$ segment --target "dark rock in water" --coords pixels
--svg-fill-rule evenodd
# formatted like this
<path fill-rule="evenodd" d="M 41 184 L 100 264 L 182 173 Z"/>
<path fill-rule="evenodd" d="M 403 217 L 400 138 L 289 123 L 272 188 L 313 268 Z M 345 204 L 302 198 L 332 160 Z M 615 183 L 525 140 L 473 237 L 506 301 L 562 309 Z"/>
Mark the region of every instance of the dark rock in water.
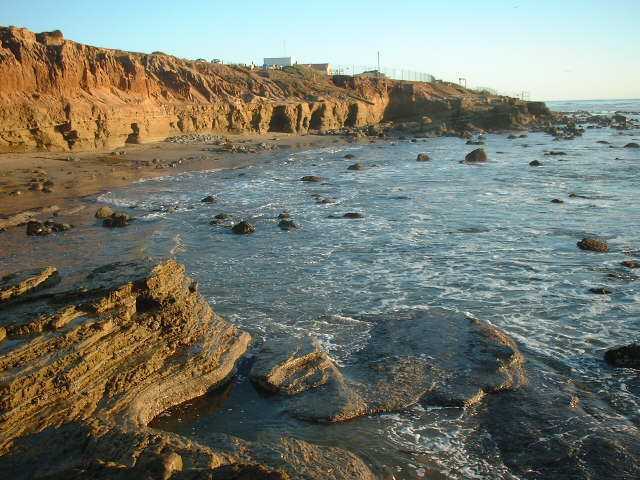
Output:
<path fill-rule="evenodd" d="M 640 144 L 633 142 L 632 142 L 625 145 L 624 148 L 640 148 Z"/>
<path fill-rule="evenodd" d="M 600 140 L 595 143 L 608 145 L 611 143 L 609 142 L 604 140 Z"/>
<path fill-rule="evenodd" d="M 342 217 L 342 218 L 349 219 L 359 219 L 364 218 L 364 215 L 360 213 L 354 212 L 346 212 Z"/>
<path fill-rule="evenodd" d="M 306 175 L 308 176 L 303 176 L 301 179 L 301 181 L 308 182 L 319 182 L 323 181 L 323 177 L 312 175 Z"/>
<path fill-rule="evenodd" d="M 621 261 L 621 265 L 631 269 L 635 269 L 640 268 L 640 262 L 636 260 L 626 260 L 622 262 Z"/>
<path fill-rule="evenodd" d="M 127 226 L 132 219 L 130 216 L 125 213 L 121 212 L 114 212 L 112 216 L 103 220 L 103 226 L 109 228 L 121 228 Z"/>
<path fill-rule="evenodd" d="M 29 236 L 45 236 L 53 233 L 52 228 L 39 221 L 31 220 L 26 225 L 26 234 Z"/>
<path fill-rule="evenodd" d="M 107 206 L 103 206 L 98 209 L 95 214 L 95 218 L 99 219 L 103 219 L 108 218 L 112 216 L 114 212 L 111 208 Z"/>
<path fill-rule="evenodd" d="M 418 402 L 456 407 L 466 407 L 481 401 L 486 394 L 515 389 L 526 383 L 523 357 L 512 339 L 491 325 L 440 309 L 428 309 L 362 317 L 360 320 L 371 324 L 370 335 L 365 346 L 353 354 L 348 365 L 341 368 L 316 344 L 310 339 L 270 341 L 257 356 L 249 377 L 261 388 L 285 396 L 283 400 L 286 410 L 296 417 L 312 421 L 339 422 L 366 415 L 406 409 Z"/>
<path fill-rule="evenodd" d="M 608 246 L 606 242 L 593 238 L 585 238 L 578 242 L 577 241 L 577 246 L 581 249 L 590 251 L 603 253 L 608 252 Z"/>
<path fill-rule="evenodd" d="M 485 143 L 484 141 L 480 140 L 469 140 L 465 143 L 468 145 L 484 145 Z"/>
<path fill-rule="evenodd" d="M 336 200 L 332 198 L 328 197 L 320 197 L 322 198 L 317 198 L 316 203 L 321 204 L 332 204 L 336 202 Z"/>
<path fill-rule="evenodd" d="M 466 155 L 464 162 L 467 163 L 482 163 L 487 162 L 488 159 L 485 151 L 481 148 L 474 150 Z"/>
<path fill-rule="evenodd" d="M 559 204 L 563 204 L 564 202 L 563 200 L 556 198 L 555 198 L 551 200 L 551 203 Z"/>
<path fill-rule="evenodd" d="M 547 152 L 543 155 L 550 156 L 563 156 L 567 155 L 566 152 L 560 151 L 551 151 Z"/>
<path fill-rule="evenodd" d="M 420 153 L 415 160 L 419 162 L 430 161 L 430 158 L 428 154 L 424 153 Z"/>
<path fill-rule="evenodd" d="M 58 273 L 56 268 L 49 266 L 41 269 L 27 270 L 8 274 L 0 278 L 0 303 L 7 302 L 15 298 L 35 290 L 41 288 L 51 285 L 52 280 L 58 279 Z"/>
<path fill-rule="evenodd" d="M 590 290 L 588 291 L 593 294 L 604 295 L 608 295 L 612 293 L 610 289 L 602 287 L 596 287 L 588 289 Z"/>
<path fill-rule="evenodd" d="M 355 158 L 355 155 L 350 153 L 343 156 L 344 159 L 351 159 Z"/>
<path fill-rule="evenodd" d="M 358 162 L 349 166 L 347 169 L 351 171 L 361 171 L 365 169 L 364 165 L 362 163 Z"/>
<path fill-rule="evenodd" d="M 215 215 L 213 220 L 210 223 L 210 225 L 219 225 L 223 224 L 227 221 L 231 220 L 232 216 L 228 214 L 224 213 L 220 213 L 216 215 Z"/>
<path fill-rule="evenodd" d="M 256 230 L 255 226 L 245 221 L 241 221 L 233 226 L 231 231 L 235 234 L 251 234 L 255 232 Z"/>
<path fill-rule="evenodd" d="M 290 218 L 290 216 L 289 212 L 285 211 L 283 211 L 283 212 L 279 214 L 277 218 L 280 219 L 286 219 Z"/>
<path fill-rule="evenodd" d="M 570 199 L 571 198 L 589 199 L 591 199 L 590 197 L 582 195 L 573 192 L 568 195 Z"/>
<path fill-rule="evenodd" d="M 517 137 L 519 138 L 528 138 L 528 135 L 526 134 L 522 134 Z"/>
<path fill-rule="evenodd" d="M 292 230 L 298 228 L 298 226 L 293 220 L 287 219 L 282 219 L 278 224 L 279 228 L 286 231 Z"/>
<path fill-rule="evenodd" d="M 615 367 L 640 369 L 640 344 L 635 343 L 610 349 L 605 352 L 604 358 L 606 362 Z"/>
<path fill-rule="evenodd" d="M 541 166 L 543 165 L 542 162 L 541 162 L 537 160 L 534 160 L 529 163 L 530 166 Z"/>
<path fill-rule="evenodd" d="M 200 200 L 203 203 L 216 203 L 217 199 L 213 196 L 211 195 L 209 195 Z"/>
<path fill-rule="evenodd" d="M 511 134 L 507 136 L 507 139 L 514 140 L 512 139 L 516 139 L 519 138 L 515 135 Z"/>

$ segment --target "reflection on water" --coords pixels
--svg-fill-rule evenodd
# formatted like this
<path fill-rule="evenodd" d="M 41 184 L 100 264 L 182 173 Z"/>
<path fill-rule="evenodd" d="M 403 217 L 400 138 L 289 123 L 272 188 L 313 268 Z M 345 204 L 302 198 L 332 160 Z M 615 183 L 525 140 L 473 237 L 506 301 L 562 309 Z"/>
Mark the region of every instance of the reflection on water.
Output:
<path fill-rule="evenodd" d="M 367 343 L 370 325 L 358 319 L 366 314 L 382 314 L 408 308 L 435 306 L 485 319 L 510 333 L 522 346 L 533 381 L 527 391 L 488 401 L 474 412 L 416 407 L 407 412 L 366 418 L 341 425 L 321 426 L 293 420 L 280 410 L 278 399 L 257 392 L 242 373 L 224 388 L 156 420 L 157 425 L 207 441 L 207 435 L 224 431 L 250 440 L 287 434 L 319 443 L 344 446 L 358 453 L 388 478 L 414 478 L 421 467 L 434 478 L 594 478 L 607 470 L 616 479 L 633 473 L 640 419 L 640 382 L 636 373 L 608 368 L 601 360 L 605 348 L 637 339 L 640 325 L 639 280 L 620 266 L 626 252 L 640 249 L 638 190 L 640 183 L 640 151 L 596 144 L 603 139 L 618 147 L 640 137 L 640 133 L 593 129 L 577 140 L 556 142 L 542 133 L 515 140 L 488 134 L 485 147 L 491 162 L 480 167 L 458 164 L 472 147 L 453 137 L 281 154 L 242 170 L 186 174 L 142 183 L 100 196 L 99 201 L 123 207 L 138 219 L 127 229 L 105 230 L 90 218 L 94 205 L 74 219 L 79 227 L 62 235 L 27 239 L 20 231 L 2 233 L 2 248 L 19 254 L 1 257 L 3 271 L 50 263 L 69 276 L 86 267 L 129 258 L 175 256 L 198 279 L 201 291 L 219 312 L 260 339 L 284 333 L 315 335 L 342 365 Z M 235 237 L 225 227 L 208 225 L 214 215 L 223 212 L 256 224 L 256 234 Z M 589 233 L 606 238 L 611 248 L 609 255 L 592 254 L 576 249 L 576 242 Z M 301 229 L 285 233 L 277 227 L 277 214 L 286 209 Z M 362 172 L 347 171 L 347 150 L 368 167 Z M 346 212 L 364 213 L 361 220 L 328 219 Z M 612 295 L 592 295 L 587 290 L 603 285 L 612 290 Z M 299 182 L 302 175 L 323 175 L 324 183 Z M 213 193 L 220 202 L 203 205 L 199 199 Z M 415 162 L 419 152 L 428 152 L 432 162 Z M 549 149 L 566 151 L 563 157 L 544 156 Z M 318 204 L 316 196 L 335 198 L 336 203 Z M 578 409 L 568 408 L 574 395 L 583 401 Z M 533 169 L 528 162 L 538 158 L 544 165 Z M 552 198 L 564 199 L 564 204 L 550 204 Z"/>

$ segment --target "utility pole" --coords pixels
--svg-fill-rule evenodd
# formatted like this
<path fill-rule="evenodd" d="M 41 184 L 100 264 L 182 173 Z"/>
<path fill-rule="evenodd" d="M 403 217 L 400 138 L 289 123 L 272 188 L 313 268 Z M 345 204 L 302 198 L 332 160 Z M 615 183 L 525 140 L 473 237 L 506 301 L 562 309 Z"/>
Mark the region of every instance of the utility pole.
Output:
<path fill-rule="evenodd" d="M 467 87 L 467 82 L 466 78 L 459 77 L 461 78 L 457 79 L 459 80 L 459 83 L 461 86 L 463 81 L 464 83 L 465 90 Z"/>

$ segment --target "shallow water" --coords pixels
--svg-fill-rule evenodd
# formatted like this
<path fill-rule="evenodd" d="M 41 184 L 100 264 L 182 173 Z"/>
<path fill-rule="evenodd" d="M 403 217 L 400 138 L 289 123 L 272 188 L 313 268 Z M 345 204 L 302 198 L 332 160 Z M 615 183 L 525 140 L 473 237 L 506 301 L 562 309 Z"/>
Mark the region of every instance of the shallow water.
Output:
<path fill-rule="evenodd" d="M 601 358 L 606 348 L 638 339 L 640 324 L 640 273 L 620 267 L 621 260 L 640 257 L 640 150 L 619 148 L 640 138 L 640 131 L 619 132 L 608 129 L 590 129 L 579 139 L 559 142 L 539 132 L 511 141 L 504 135 L 487 135 L 485 147 L 491 162 L 476 167 L 458 163 L 473 147 L 454 137 L 263 155 L 257 165 L 239 170 L 190 173 L 143 182 L 87 200 L 93 212 L 95 201 L 127 208 L 139 219 L 126 229 L 106 230 L 80 216 L 77 229 L 66 234 L 25 240 L 22 230 L 1 234 L 6 249 L 20 254 L 1 257 L 2 271 L 52 263 L 68 274 L 110 261 L 133 258 L 175 256 L 199 282 L 200 291 L 222 315 L 261 339 L 284 334 L 315 335 L 340 363 L 346 364 L 367 341 L 371 325 L 360 317 L 369 314 L 390 314 L 401 309 L 436 307 L 463 312 L 497 325 L 517 340 L 529 361 L 531 384 L 526 392 L 498 396 L 472 411 L 416 407 L 407 412 L 375 416 L 335 426 L 308 424 L 287 417 L 279 408 L 277 398 L 258 393 L 246 379 L 246 363 L 229 386 L 157 418 L 155 425 L 207 441 L 209 434 L 223 432 L 254 440 L 289 435 L 323 444 L 343 446 L 361 455 L 385 478 L 510 478 L 596 478 L 605 472 L 611 478 L 632 478 L 638 455 L 640 416 L 640 381 L 636 372 L 608 368 Z M 221 211 L 256 224 L 257 232 L 249 236 L 233 236 L 226 227 L 208 225 L 213 216 Z M 590 234 L 602 236 L 611 246 L 608 255 L 579 251 L 575 242 Z M 278 229 L 276 217 L 285 208 L 302 228 L 287 233 Z M 580 411 L 559 413 L 573 394 L 582 400 Z M 359 211 L 365 218 L 356 220 L 326 218 Z M 325 183 L 299 182 L 302 175 L 322 175 Z M 318 205 L 312 194 L 335 198 L 337 203 Z M 612 295 L 592 295 L 589 287 L 610 287 Z M 365 172 L 346 171 L 355 160 L 365 163 Z M 220 201 L 204 205 L 199 199 L 213 193 Z M 414 161 L 420 151 L 430 154 L 431 162 Z M 544 156 L 550 150 L 563 150 L 567 156 Z M 544 162 L 540 168 L 527 165 L 534 158 Z M 556 465 L 549 459 L 566 450 Z M 353 161 L 342 159 L 347 152 L 357 156 Z M 552 198 L 564 199 L 564 204 L 550 204 Z M 568 198 L 571 191 L 587 198 Z M 615 148 L 598 142 L 607 139 Z M 590 106 L 575 104 L 576 111 Z"/>

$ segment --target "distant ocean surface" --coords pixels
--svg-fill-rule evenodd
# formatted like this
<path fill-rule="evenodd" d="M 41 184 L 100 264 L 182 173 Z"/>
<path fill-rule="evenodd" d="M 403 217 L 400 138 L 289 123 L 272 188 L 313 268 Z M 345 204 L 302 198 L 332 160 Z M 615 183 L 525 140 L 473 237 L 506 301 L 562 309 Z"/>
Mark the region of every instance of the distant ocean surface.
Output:
<path fill-rule="evenodd" d="M 636 371 L 610 368 L 602 359 L 605 349 L 640 339 L 640 273 L 620 266 L 623 260 L 640 258 L 640 149 L 622 148 L 627 142 L 640 142 L 640 131 L 592 128 L 574 140 L 559 140 L 541 132 L 510 140 L 506 135 L 486 134 L 487 165 L 472 166 L 459 163 L 473 147 L 453 137 L 359 144 L 303 151 L 282 151 L 258 155 L 256 165 L 238 170 L 199 172 L 148 180 L 86 200 L 92 211 L 101 203 L 121 207 L 139 219 L 126 229 L 105 229 L 96 224 L 80 224 L 71 233 L 25 240 L 23 230 L 3 233 L 3 243 L 17 254 L 2 260 L 7 271 L 45 264 L 56 265 L 64 276 L 110 262 L 142 257 L 176 257 L 198 281 L 201 292 L 218 312 L 260 340 L 282 334 L 314 336 L 342 365 L 348 365 L 368 340 L 371 327 L 366 315 L 394 315 L 401 310 L 438 308 L 453 315 L 469 315 L 490 322 L 516 339 L 526 358 L 529 385 L 517 391 L 490 395 L 473 410 L 417 406 L 406 411 L 366 417 L 339 425 L 323 425 L 292 419 L 282 412 L 278 397 L 261 395 L 250 383 L 244 370 L 228 387 L 156 420 L 154 426 L 184 434 L 206 444 L 220 432 L 251 440 L 289 436 L 325 445 L 347 448 L 360 456 L 384 479 L 640 479 L 640 377 Z M 640 112 L 640 100 L 548 102 L 553 111 Z M 258 228 L 254 235 L 240 236 L 208 223 L 220 211 L 251 222 Z M 575 243 L 589 234 L 606 238 L 611 252 L 601 255 L 579 250 Z M 301 229 L 285 233 L 277 227 L 277 215 L 286 209 Z M 361 220 L 331 219 L 346 212 L 362 212 Z M 319 175 L 327 179 L 321 183 L 300 182 L 302 175 Z M 346 171 L 355 160 L 366 164 L 363 172 Z M 610 295 L 592 295 L 590 288 L 609 288 Z M 431 162 L 415 162 L 421 151 L 430 154 Z M 205 195 L 216 195 L 217 204 L 200 203 Z M 318 204 L 317 195 L 334 199 L 336 203 Z M 550 150 L 566 152 L 564 156 L 545 156 Z M 543 166 L 529 167 L 531 160 L 541 161 Z M 350 152 L 356 160 L 343 159 Z"/>
<path fill-rule="evenodd" d="M 611 114 L 616 112 L 633 113 L 640 113 L 640 99 L 622 99 L 618 100 L 591 100 L 569 101 L 551 101 L 545 102 L 552 111 L 568 112 L 585 111 L 592 113 Z"/>

